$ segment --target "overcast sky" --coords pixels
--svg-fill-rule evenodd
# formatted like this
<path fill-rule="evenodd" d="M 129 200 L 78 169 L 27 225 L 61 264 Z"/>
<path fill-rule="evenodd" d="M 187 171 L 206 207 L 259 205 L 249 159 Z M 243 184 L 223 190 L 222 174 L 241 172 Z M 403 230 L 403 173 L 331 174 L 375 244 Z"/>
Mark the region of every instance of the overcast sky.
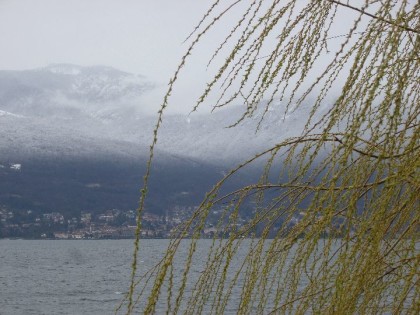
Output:
<path fill-rule="evenodd" d="M 44 66 L 51 63 L 72 63 L 84 65 L 103 64 L 116 67 L 126 71 L 143 74 L 152 78 L 160 78 L 171 73 L 185 48 L 182 43 L 211 1 L 181 0 L 173 1 L 165 0 L 20 0 L 0 0 L 0 69 L 25 69 Z"/>
<path fill-rule="evenodd" d="M 106 65 L 129 72 L 143 75 L 160 87 L 149 97 L 148 102 L 159 103 L 165 87 L 188 46 L 182 43 L 214 0 L 0 0 L 0 70 L 18 70 L 42 67 L 54 63 L 71 63 L 81 65 Z M 191 108 L 193 102 L 184 105 L 185 100 L 198 97 L 208 76 L 205 67 L 197 67 L 206 64 L 215 47 L 220 41 L 220 37 L 216 39 L 218 31 L 216 27 L 199 48 L 199 52 L 195 54 L 183 74 L 183 79 L 178 85 L 173 101 L 177 105 L 173 108 Z M 218 27 L 227 29 L 226 21 L 236 20 L 234 16 L 225 20 Z M 336 25 L 335 33 L 340 34 L 340 25 Z M 236 7 L 233 13 L 242 11 L 240 7 Z"/>
<path fill-rule="evenodd" d="M 0 70 L 18 70 L 42 67 L 52 63 L 71 63 L 81 65 L 108 65 L 129 72 L 144 75 L 151 81 L 161 85 L 162 89 L 150 98 L 155 103 L 174 71 L 187 47 L 183 42 L 213 1 L 209 0 L 51 0 L 0 0 Z M 196 73 L 192 66 L 188 71 L 188 75 L 179 87 L 178 100 L 185 99 L 186 94 L 196 90 L 198 76 L 204 83 L 205 77 Z"/>

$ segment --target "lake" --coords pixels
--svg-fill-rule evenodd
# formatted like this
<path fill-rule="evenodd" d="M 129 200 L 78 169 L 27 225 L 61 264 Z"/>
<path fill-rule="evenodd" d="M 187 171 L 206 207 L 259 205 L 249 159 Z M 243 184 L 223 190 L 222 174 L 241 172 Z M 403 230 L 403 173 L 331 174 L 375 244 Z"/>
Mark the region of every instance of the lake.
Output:
<path fill-rule="evenodd" d="M 71 315 L 88 314 L 114 314 L 115 309 L 121 302 L 129 288 L 133 247 L 133 240 L 12 240 L 0 239 L 0 315 L 14 315 L 67 314 Z M 154 266 L 160 259 L 167 248 L 170 240 L 160 239 L 141 240 L 141 249 L 138 261 L 138 274 L 142 274 Z M 211 245 L 212 240 L 199 240 L 197 246 L 196 257 L 190 271 L 192 283 L 199 277 L 205 265 L 208 251 Z M 179 249 L 180 263 L 175 258 L 174 265 L 177 271 L 174 275 L 174 283 L 179 284 L 182 276 L 183 268 L 182 260 L 188 256 L 188 250 L 189 240 L 183 240 Z M 236 314 L 240 290 L 233 289 L 231 304 L 225 310 L 225 314 Z M 238 255 L 232 262 L 232 266 L 238 266 L 245 257 L 247 250 L 239 250 Z M 166 313 L 166 303 L 160 303 L 156 308 L 156 314 Z M 191 293 L 191 282 L 186 289 L 186 296 Z M 250 244 L 250 240 L 244 240 L 243 245 L 245 249 Z M 117 314 L 126 314 L 124 308 Z M 142 309 L 141 300 L 138 308 Z M 228 279 L 233 275 L 227 274 Z M 299 285 L 305 285 L 305 281 Z"/>
<path fill-rule="evenodd" d="M 4 315 L 57 314 L 111 314 L 128 289 L 133 247 L 133 240 L 82 240 L 78 241 L 38 240 L 0 240 L 0 314 Z M 148 256 L 141 258 L 144 268 L 152 265 L 166 248 L 169 240 L 144 240 L 142 245 L 148 250 Z"/>
<path fill-rule="evenodd" d="M 0 239 L 0 315 L 10 315 L 89 314 L 93 315 L 114 314 L 115 308 L 119 305 L 128 289 L 130 283 L 131 267 L 134 240 L 14 240 Z M 166 250 L 169 240 L 163 239 L 146 239 L 141 241 L 141 250 L 139 258 L 139 275 L 148 270 L 156 264 Z M 191 270 L 193 277 L 201 272 L 205 263 L 211 240 L 198 240 L 198 259 Z M 179 255 L 183 257 L 187 255 L 189 240 L 183 240 Z M 156 313 L 165 312 L 166 303 L 157 307 Z M 182 277 L 180 272 L 175 278 Z"/>

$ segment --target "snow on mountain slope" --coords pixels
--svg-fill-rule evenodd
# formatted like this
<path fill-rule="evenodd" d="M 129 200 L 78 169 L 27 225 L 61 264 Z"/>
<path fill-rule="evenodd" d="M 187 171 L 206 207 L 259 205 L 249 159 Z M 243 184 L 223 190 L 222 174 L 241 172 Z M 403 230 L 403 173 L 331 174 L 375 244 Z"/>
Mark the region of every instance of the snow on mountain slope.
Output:
<path fill-rule="evenodd" d="M 83 67 L 74 65 L 58 64 L 39 69 L 24 71 L 0 71 L 0 129 L 2 136 L 0 140 L 0 152 L 17 154 L 78 155 L 110 154 L 114 152 L 124 152 L 129 155 L 147 154 L 151 140 L 156 117 L 146 113 L 145 108 L 149 105 L 141 103 L 141 96 L 154 87 L 145 78 L 107 67 Z M 299 134 L 306 120 L 308 109 L 303 108 L 284 117 L 283 110 L 270 110 L 266 115 L 263 123 L 257 133 L 256 128 L 263 110 L 257 111 L 253 117 L 245 120 L 234 128 L 225 128 L 237 120 L 243 112 L 243 108 L 238 106 L 221 110 L 211 114 L 192 114 L 188 116 L 179 114 L 165 115 L 162 127 L 159 132 L 158 149 L 172 155 L 181 156 L 216 164 L 229 165 L 237 163 L 287 137 Z"/>
<path fill-rule="evenodd" d="M 88 67 L 83 67 L 72 65 L 60 64 L 38 69 L 25 71 L 0 71 L 0 108 L 17 114 L 42 117 L 48 116 L 71 117 L 78 118 L 77 115 L 85 115 L 106 118 L 116 112 L 132 111 L 133 107 L 138 106 L 138 100 L 141 95 L 152 88 L 151 84 L 142 77 L 120 71 L 112 68 L 100 66 Z"/>

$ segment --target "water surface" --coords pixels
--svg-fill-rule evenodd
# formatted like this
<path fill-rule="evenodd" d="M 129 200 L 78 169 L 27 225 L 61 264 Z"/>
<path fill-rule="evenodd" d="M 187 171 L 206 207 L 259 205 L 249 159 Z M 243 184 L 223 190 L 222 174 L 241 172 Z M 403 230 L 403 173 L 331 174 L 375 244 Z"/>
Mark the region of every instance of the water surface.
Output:
<path fill-rule="evenodd" d="M 133 240 L 86 240 L 74 241 L 42 240 L 0 240 L 0 314 L 5 315 L 76 314 L 113 314 L 113 310 L 127 290 L 129 283 L 133 244 Z M 144 269 L 153 264 L 168 245 L 168 240 L 147 240 L 142 245 L 149 255 L 141 258 Z"/>

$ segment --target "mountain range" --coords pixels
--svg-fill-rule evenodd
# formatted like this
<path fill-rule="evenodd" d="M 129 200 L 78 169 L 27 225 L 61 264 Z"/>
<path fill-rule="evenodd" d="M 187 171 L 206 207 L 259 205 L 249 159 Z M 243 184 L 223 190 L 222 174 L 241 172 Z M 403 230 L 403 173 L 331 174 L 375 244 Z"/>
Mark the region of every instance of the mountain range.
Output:
<path fill-rule="evenodd" d="M 157 116 L 151 113 L 149 104 L 145 103 L 142 97 L 154 89 L 156 85 L 143 77 L 103 66 L 85 67 L 67 64 L 54 64 L 44 68 L 22 71 L 0 71 L 0 196 L 0 205 L 51 211 L 60 209 L 65 212 L 89 210 L 98 211 L 108 208 L 135 208 Z M 243 114 L 244 108 L 241 104 L 209 114 L 166 114 L 159 134 L 148 205 L 155 212 L 160 212 L 174 204 L 193 205 L 199 203 L 205 193 L 228 169 L 273 144 L 289 136 L 294 135 L 303 127 L 308 110 L 304 108 L 285 115 L 283 111 L 275 108 L 268 111 L 258 132 L 256 127 L 261 118 L 262 109 L 233 128 L 228 128 Z M 252 174 L 242 174 L 232 181 L 231 188 L 251 180 L 256 176 Z"/>

